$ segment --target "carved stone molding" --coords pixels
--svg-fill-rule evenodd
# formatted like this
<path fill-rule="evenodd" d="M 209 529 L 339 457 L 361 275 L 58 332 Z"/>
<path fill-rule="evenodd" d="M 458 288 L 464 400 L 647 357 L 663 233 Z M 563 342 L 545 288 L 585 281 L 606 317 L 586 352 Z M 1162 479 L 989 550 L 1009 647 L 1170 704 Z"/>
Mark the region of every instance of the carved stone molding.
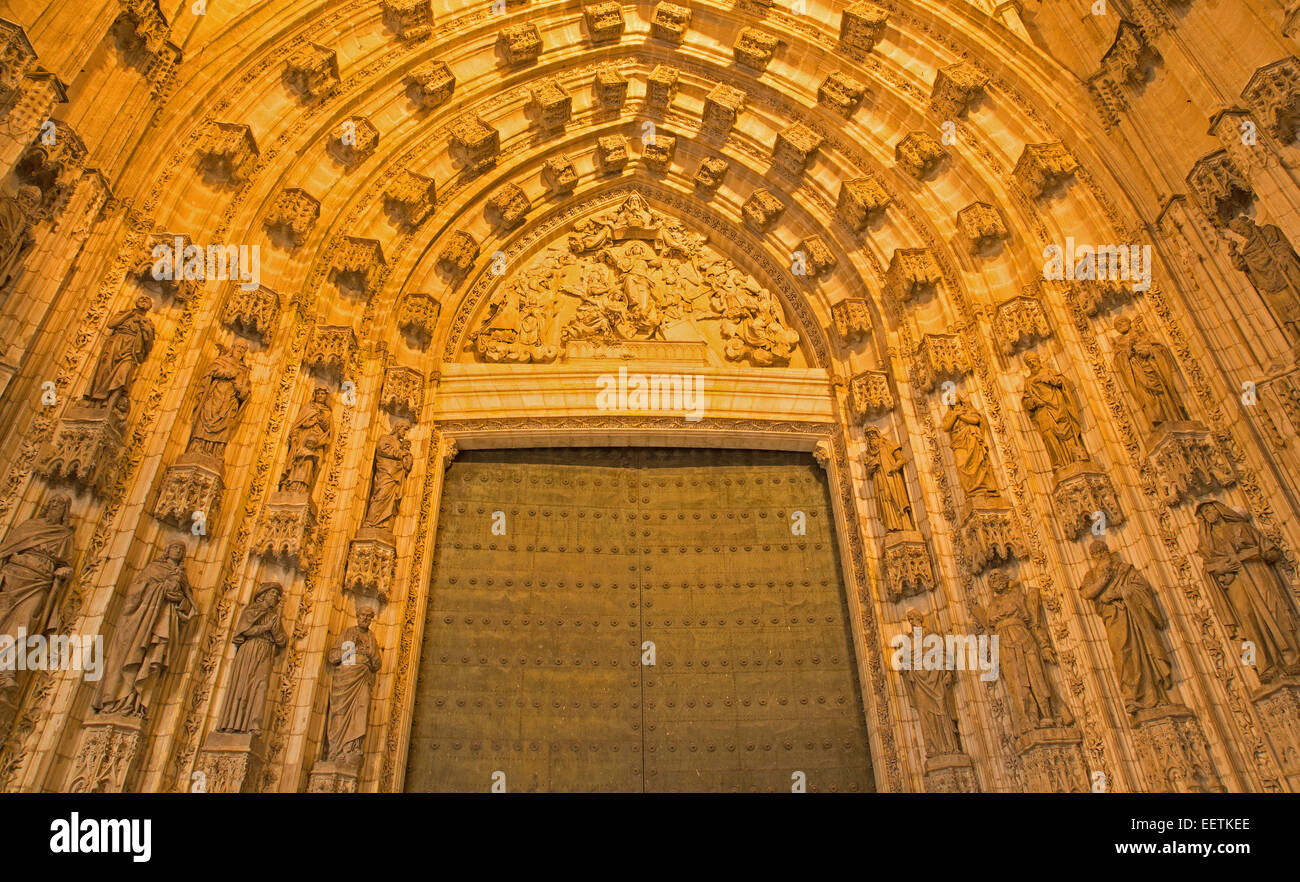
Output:
<path fill-rule="evenodd" d="M 393 366 L 385 369 L 380 405 L 387 411 L 413 419 L 419 414 L 423 401 L 424 375 L 411 367 Z"/>
<path fill-rule="evenodd" d="M 997 306 L 993 320 L 995 337 L 1004 354 L 1010 355 L 1020 349 L 1030 347 L 1052 335 L 1052 331 L 1036 286 L 1027 286 L 1027 293 L 1006 300 Z"/>
<path fill-rule="evenodd" d="M 737 63 L 759 72 L 765 71 L 772 60 L 780 44 L 780 40 L 775 36 L 753 27 L 745 27 L 740 29 L 737 39 L 733 47 L 734 57 Z"/>
<path fill-rule="evenodd" d="M 878 177 L 872 173 L 862 178 L 843 181 L 837 198 L 837 211 L 842 220 L 854 231 L 861 232 L 866 228 L 872 217 L 884 211 L 891 203 L 892 199 L 881 183 Z"/>
<path fill-rule="evenodd" d="M 596 159 L 597 167 L 601 175 L 617 174 L 623 171 L 628 161 L 628 146 L 626 138 L 621 135 L 610 135 L 597 138 Z"/>
<path fill-rule="evenodd" d="M 706 96 L 702 116 L 702 126 L 706 131 L 717 134 L 727 134 L 738 120 L 744 108 L 745 92 L 730 85 L 720 83 L 713 87 Z"/>
<path fill-rule="evenodd" d="M 385 191 L 385 199 L 397 208 L 403 223 L 408 226 L 415 226 L 424 220 L 436 205 L 436 185 L 434 179 L 401 168 L 396 171 Z"/>
<path fill-rule="evenodd" d="M 659 63 L 652 71 L 647 79 L 645 100 L 648 107 L 662 112 L 668 108 L 676 94 L 680 73 L 676 68 Z"/>
<path fill-rule="evenodd" d="M 1036 199 L 1051 195 L 1072 179 L 1078 168 L 1077 160 L 1069 153 L 1061 142 L 1049 142 L 1038 144 L 1026 144 L 1013 172 L 1013 176 L 1021 186 L 1031 197 Z"/>
<path fill-rule="evenodd" d="M 960 540 L 971 574 L 977 575 L 990 567 L 1024 557 L 1023 543 L 1015 526 L 1013 515 L 1009 509 L 998 507 L 973 507 L 961 525 Z"/>
<path fill-rule="evenodd" d="M 774 145 L 773 156 L 774 165 L 789 175 L 797 177 L 803 174 L 815 156 L 822 142 L 823 138 L 808 126 L 799 123 L 779 132 Z"/>
<path fill-rule="evenodd" d="M 292 491 L 278 491 L 271 494 L 263 508 L 251 549 L 252 553 L 266 559 L 280 561 L 298 571 L 305 569 L 306 562 L 314 548 L 314 533 L 316 522 L 316 508 L 308 493 Z"/>
<path fill-rule="evenodd" d="M 206 537 L 206 529 L 196 532 L 193 528 L 201 516 L 203 523 L 214 522 L 219 511 L 224 488 L 222 472 L 223 462 L 215 457 L 186 453 L 166 470 L 152 511 L 155 518 L 197 536 Z"/>
<path fill-rule="evenodd" d="M 315 328 L 303 360 L 304 364 L 312 371 L 322 374 L 343 375 L 358 344 L 355 333 L 350 326 L 338 326 L 320 325 Z"/>
<path fill-rule="evenodd" d="M 1290 56 L 1259 68 L 1251 78 L 1242 92 L 1242 96 L 1274 135 L 1284 144 L 1293 143 L 1300 128 L 1300 59 Z"/>
<path fill-rule="evenodd" d="M 744 219 L 752 228 L 759 232 L 766 232 L 779 220 L 785 209 L 785 205 L 769 190 L 765 188 L 761 188 L 754 191 L 742 205 L 741 212 Z"/>
<path fill-rule="evenodd" d="M 729 167 L 729 163 L 721 158 L 713 157 L 701 161 L 693 180 L 696 188 L 706 194 L 711 195 L 716 192 L 723 182 Z"/>
<path fill-rule="evenodd" d="M 452 230 L 438 258 L 438 265 L 444 270 L 457 276 L 464 276 L 472 267 L 479 255 L 479 244 L 473 236 L 464 230 Z"/>
<path fill-rule="evenodd" d="M 683 40 L 691 22 L 692 14 L 690 9 L 673 3 L 661 2 L 655 8 L 651 22 L 651 33 L 653 37 L 675 44 L 680 44 Z"/>
<path fill-rule="evenodd" d="M 897 602 L 904 598 L 927 593 L 934 590 L 935 584 L 927 543 L 923 535 L 914 531 L 887 532 L 883 541 L 883 565 L 887 590 L 887 599 L 891 602 Z"/>
<path fill-rule="evenodd" d="M 237 185 L 245 181 L 255 166 L 259 155 L 259 151 L 250 129 L 247 125 L 217 122 L 213 122 L 208 125 L 199 141 L 198 151 L 201 169 L 214 178 L 226 183 Z"/>
<path fill-rule="evenodd" d="M 295 246 L 302 245 L 315 227 L 320 215 L 320 203 L 303 189 L 297 188 L 285 188 L 278 195 L 264 222 L 269 229 L 281 231 L 289 237 Z"/>
<path fill-rule="evenodd" d="M 477 114 L 468 112 L 461 115 L 450 127 L 449 149 L 453 159 L 460 162 L 476 172 L 481 172 L 496 165 L 500 151 L 500 138 L 498 130 L 489 126 Z"/>
<path fill-rule="evenodd" d="M 116 476 L 118 462 L 122 452 L 125 428 L 121 419 L 105 409 L 77 404 L 70 404 L 62 419 L 57 423 L 53 436 L 43 450 L 38 470 L 52 484 L 67 483 L 86 490 L 101 498 L 107 495 Z"/>
<path fill-rule="evenodd" d="M 398 308 L 398 328 L 419 338 L 427 345 L 433 339 L 440 311 L 439 303 L 432 295 L 420 293 L 408 293 L 401 298 Z"/>
<path fill-rule="evenodd" d="M 395 32 L 399 39 L 411 41 L 423 39 L 431 35 L 434 18 L 430 0 L 383 0 L 382 7 L 385 24 Z"/>
<path fill-rule="evenodd" d="M 279 319 L 280 311 L 280 296 L 270 288 L 259 286 L 253 290 L 245 290 L 241 285 L 234 285 L 231 289 L 222 314 L 222 322 L 234 331 L 256 337 L 264 344 L 270 341 Z"/>
<path fill-rule="evenodd" d="M 456 80 L 450 68 L 445 62 L 436 59 L 422 63 L 411 70 L 407 78 L 411 93 L 422 110 L 430 110 L 446 102 L 454 92 Z"/>
<path fill-rule="evenodd" d="M 889 15 L 886 11 L 868 2 L 855 2 L 842 12 L 839 46 L 855 56 L 860 56 L 870 52 L 883 37 Z"/>
<path fill-rule="evenodd" d="M 287 86 L 305 103 L 330 97 L 337 91 L 341 81 L 336 51 L 314 43 L 309 42 L 287 59 L 283 78 Z"/>
<path fill-rule="evenodd" d="M 600 2 L 583 8 L 585 22 L 588 34 L 593 43 L 598 43 L 618 40 L 623 34 L 625 25 L 622 7 L 618 2 Z"/>
<path fill-rule="evenodd" d="M 553 77 L 543 81 L 530 89 L 531 106 L 534 108 L 538 122 L 543 131 L 549 133 L 561 132 L 569 121 L 572 113 L 572 98 Z"/>
<path fill-rule="evenodd" d="M 1247 179 L 1229 156 L 1226 150 L 1219 150 L 1201 158 L 1193 167 L 1187 178 L 1187 182 L 1199 206 L 1216 226 L 1222 226 L 1252 205 L 1255 197 L 1253 190 Z"/>
<path fill-rule="evenodd" d="M 942 278 L 942 274 L 932 253 L 927 248 L 913 248 L 909 249 L 895 249 L 886 274 L 886 288 L 899 303 L 906 303 L 922 300 L 934 293 Z"/>
<path fill-rule="evenodd" d="M 333 157 L 345 166 L 352 167 L 364 161 L 374 154 L 379 142 L 379 131 L 368 119 L 358 116 L 351 116 L 336 128 L 328 141 L 328 150 Z"/>
<path fill-rule="evenodd" d="M 846 74 L 839 72 L 831 72 L 818 87 L 818 102 L 834 111 L 847 119 L 852 117 L 860 105 L 866 93 L 866 88 L 861 82 Z"/>
<path fill-rule="evenodd" d="M 1183 793 L 1220 792 L 1224 790 L 1199 722 L 1189 708 L 1174 705 L 1140 710 L 1135 716 L 1132 723 L 1138 755 L 1147 772 L 1152 792 Z"/>
<path fill-rule="evenodd" d="M 1175 506 L 1186 500 L 1196 498 L 1236 483 L 1236 475 L 1231 465 L 1212 440 L 1207 429 L 1199 422 L 1162 423 L 1153 433 L 1148 443 L 1148 461 L 1162 497 L 1168 505 Z"/>
<path fill-rule="evenodd" d="M 941 68 L 937 71 L 930 98 L 929 106 L 932 111 L 947 120 L 952 120 L 964 114 L 972 103 L 984 93 L 989 77 L 978 68 L 968 63 L 959 63 Z"/>
<path fill-rule="evenodd" d="M 378 240 L 345 236 L 335 246 L 331 263 L 331 274 L 336 285 L 353 289 L 368 297 L 376 292 L 378 279 L 386 265 L 381 246 Z"/>
<path fill-rule="evenodd" d="M 1007 227 L 1000 211 L 990 204 L 983 202 L 975 202 L 958 212 L 956 221 L 959 234 L 966 242 L 971 254 L 977 255 L 987 251 L 1008 236 Z"/>
<path fill-rule="evenodd" d="M 847 298 L 831 306 L 833 324 L 842 341 L 847 345 L 870 338 L 872 330 L 872 323 L 868 300 L 864 298 Z"/>
<path fill-rule="evenodd" d="M 1103 528 L 1124 523 L 1124 518 L 1115 490 L 1108 473 L 1094 463 L 1073 463 L 1056 472 L 1053 497 L 1062 531 L 1073 540 L 1087 535 L 1099 525 Z"/>
<path fill-rule="evenodd" d="M 542 42 L 539 30 L 533 23 L 520 23 L 503 27 L 498 38 L 498 44 L 509 65 L 521 65 L 536 62 L 542 51 Z"/>
<path fill-rule="evenodd" d="M 941 382 L 947 380 L 959 380 L 971 371 L 970 353 L 959 336 L 951 334 L 925 334 L 919 346 L 915 358 L 916 377 L 920 387 L 926 391 L 932 391 Z"/>
<path fill-rule="evenodd" d="M 887 374 L 882 371 L 866 371 L 856 375 L 850 380 L 849 395 L 850 408 L 860 423 L 890 411 L 895 405 Z"/>
<path fill-rule="evenodd" d="M 926 132 L 914 131 L 904 136 L 895 146 L 895 158 L 899 165 L 915 178 L 923 180 L 931 175 L 947 157 L 947 153 L 935 138 Z"/>

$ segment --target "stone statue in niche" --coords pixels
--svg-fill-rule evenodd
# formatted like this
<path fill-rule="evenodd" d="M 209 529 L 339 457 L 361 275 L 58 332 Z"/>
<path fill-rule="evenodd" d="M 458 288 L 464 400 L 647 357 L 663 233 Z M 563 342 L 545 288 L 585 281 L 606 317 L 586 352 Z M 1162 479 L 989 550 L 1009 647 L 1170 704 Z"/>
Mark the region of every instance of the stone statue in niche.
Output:
<path fill-rule="evenodd" d="M 1173 665 L 1162 634 L 1168 623 L 1151 585 L 1136 568 L 1124 561 L 1120 553 L 1110 551 L 1103 540 L 1094 538 L 1088 548 L 1093 565 L 1083 580 L 1081 591 L 1103 620 L 1116 672 L 1128 712 L 1132 713 L 1172 703 Z"/>
<path fill-rule="evenodd" d="M 1281 230 L 1275 225 L 1258 225 L 1250 218 L 1242 213 L 1229 222 L 1229 228 L 1242 239 L 1241 244 L 1229 241 L 1228 248 L 1234 266 L 1245 273 L 1266 303 L 1274 310 L 1294 341 L 1300 341 L 1300 258 Z"/>
<path fill-rule="evenodd" d="M 952 670 L 909 669 L 900 672 L 910 701 L 918 716 L 928 759 L 962 753 L 956 710 L 954 690 L 955 674 Z M 905 615 L 912 630 L 918 628 L 925 632 L 925 617 L 919 610 L 909 609 Z"/>
<path fill-rule="evenodd" d="M 38 217 L 42 198 L 41 189 L 31 185 L 23 185 L 18 188 L 16 196 L 0 196 L 0 291 L 5 291 L 17 274 L 26 256 L 34 245 L 31 228 Z"/>
<path fill-rule="evenodd" d="M 68 523 L 71 500 L 67 494 L 54 494 L 45 502 L 38 515 L 12 528 L 0 544 L 0 635 L 8 636 L 16 648 L 24 645 L 19 640 L 20 629 L 30 636 L 46 634 L 57 630 L 60 625 L 58 607 L 62 585 L 72 576 L 71 557 L 73 552 L 74 530 Z M 17 678 L 12 666 L 5 666 L 0 672 L 0 688 L 17 686 Z"/>
<path fill-rule="evenodd" d="M 132 583 L 107 645 L 104 673 L 92 701 L 92 707 L 97 713 L 144 717 L 155 684 L 168 670 L 180 651 L 184 626 L 198 611 L 183 565 L 186 552 L 184 544 L 177 542 L 169 545 L 164 555 L 146 566 Z"/>
<path fill-rule="evenodd" d="M 747 362 L 757 365 L 786 365 L 797 354 L 799 335 L 787 326 L 782 306 L 767 288 L 707 247 L 707 236 L 687 230 L 681 222 L 651 209 L 644 198 L 634 193 L 613 209 L 575 223 L 563 244 L 546 249 L 503 283 L 490 296 L 469 342 L 478 359 L 491 362 L 549 362 L 561 357 L 598 355 L 693 358 L 717 353 L 716 361 Z"/>
<path fill-rule="evenodd" d="M 949 409 L 942 426 L 948 434 L 960 482 L 969 503 L 975 504 L 982 500 L 1001 500 L 1001 494 L 996 481 L 985 434 L 985 423 L 983 417 L 963 399 L 958 399 Z"/>
<path fill-rule="evenodd" d="M 149 297 L 142 295 L 136 299 L 132 308 L 118 313 L 111 318 L 107 326 L 111 333 L 101 349 L 88 390 L 83 396 L 85 400 L 112 413 L 124 415 L 129 407 L 129 395 L 136 373 L 151 351 L 155 336 L 155 328 L 148 316 L 153 304 Z"/>
<path fill-rule="evenodd" d="M 1000 660 L 1017 732 L 1072 725 L 1073 719 L 1048 670 L 1048 665 L 1057 664 L 1057 656 L 1049 638 L 1038 592 L 1013 581 L 1004 570 L 994 569 L 987 580 L 993 596 L 987 606 L 974 605 L 975 617 L 986 630 L 999 636 Z"/>
<path fill-rule="evenodd" d="M 410 441 L 405 437 L 410 425 L 403 421 L 395 421 L 389 433 L 381 436 L 376 445 L 372 482 L 362 526 L 391 532 L 399 508 L 403 484 L 413 464 Z"/>
<path fill-rule="evenodd" d="M 1249 641 L 1254 647 L 1256 669 L 1261 682 L 1268 682 L 1280 675 L 1296 673 L 1300 668 L 1300 630 L 1287 586 L 1275 569 L 1282 553 L 1250 523 L 1249 518 L 1219 501 L 1202 502 L 1195 511 L 1199 525 L 1199 548 L 1206 570 L 1217 589 L 1216 603 L 1229 635 L 1236 641 Z"/>
<path fill-rule="evenodd" d="M 260 586 L 257 593 L 238 619 L 232 641 L 237 647 L 222 712 L 217 727 L 218 732 L 260 734 L 273 658 L 287 644 L 287 635 L 282 626 L 280 606 L 283 592 L 280 583 L 268 582 Z"/>
<path fill-rule="evenodd" d="M 867 477 L 873 488 L 879 516 L 887 532 L 915 531 L 916 527 L 904 472 L 904 462 L 901 446 L 890 441 L 874 426 L 866 431 L 867 454 L 864 460 Z"/>
<path fill-rule="evenodd" d="M 1123 316 L 1116 320 L 1115 327 L 1119 334 L 1115 342 L 1114 366 L 1117 373 L 1149 429 L 1155 429 L 1166 423 L 1188 421 L 1189 415 L 1179 390 L 1177 369 L 1167 346 L 1152 339 L 1146 331 L 1141 316 L 1131 321 Z"/>
<path fill-rule="evenodd" d="M 333 420 L 329 402 L 329 391 L 324 387 L 316 387 L 311 400 L 300 413 L 289 434 L 289 459 L 279 482 L 278 489 L 284 491 L 310 494 L 318 474 L 322 460 L 332 440 L 333 434 Z"/>
<path fill-rule="evenodd" d="M 226 447 L 234 431 L 251 392 L 250 371 L 245 359 L 249 348 L 246 341 L 238 338 L 228 351 L 213 360 L 202 377 L 193 412 L 193 426 L 186 452 L 214 459 L 219 462 L 223 461 Z"/>
<path fill-rule="evenodd" d="M 1072 384 L 1059 372 L 1049 369 L 1037 354 L 1030 352 L 1025 355 L 1024 362 L 1029 371 L 1022 395 L 1022 403 L 1036 429 L 1042 438 L 1054 471 L 1058 471 L 1071 464 L 1089 460 L 1082 436 L 1080 408 Z"/>
<path fill-rule="evenodd" d="M 328 652 L 327 661 L 334 669 L 330 685 L 324 758 L 328 761 L 350 766 L 360 761 L 367 727 L 373 683 L 381 664 L 380 647 L 369 626 L 375 615 L 373 608 L 361 607 L 356 612 L 357 624 L 344 630 L 338 644 Z"/>

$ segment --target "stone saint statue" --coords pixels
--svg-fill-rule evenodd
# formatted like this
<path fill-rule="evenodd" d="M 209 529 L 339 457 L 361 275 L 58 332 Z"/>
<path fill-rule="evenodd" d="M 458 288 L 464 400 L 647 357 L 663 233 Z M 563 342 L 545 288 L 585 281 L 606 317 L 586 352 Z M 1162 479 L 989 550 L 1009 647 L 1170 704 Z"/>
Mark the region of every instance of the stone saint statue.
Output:
<path fill-rule="evenodd" d="M 108 642 L 104 673 L 91 704 L 97 713 L 143 716 L 146 712 L 152 686 L 168 669 L 179 653 L 184 626 L 195 614 L 197 610 L 183 565 L 186 550 L 182 542 L 169 545 L 165 554 L 145 567 L 133 582 Z"/>
<path fill-rule="evenodd" d="M 1115 342 L 1116 351 L 1114 359 L 1115 371 L 1132 398 L 1135 407 L 1151 430 L 1166 422 L 1187 421 L 1189 416 L 1179 391 L 1177 370 L 1168 347 L 1153 340 L 1146 332 L 1140 316 L 1131 322 L 1125 317 L 1119 317 L 1114 325 L 1119 334 Z"/>
<path fill-rule="evenodd" d="M 1090 601 L 1103 620 L 1114 665 L 1129 713 L 1172 703 L 1173 667 L 1161 633 L 1168 623 L 1150 584 L 1136 568 L 1124 561 L 1119 552 L 1110 552 L 1104 540 L 1094 538 L 1088 547 L 1093 563 L 1081 586 L 1082 595 Z"/>
<path fill-rule="evenodd" d="M 927 758 L 962 753 L 955 705 L 954 686 L 955 673 L 950 670 L 921 670 L 901 670 L 909 698 L 918 716 L 926 748 Z M 923 614 L 915 609 L 908 609 L 906 616 L 911 629 L 920 628 L 927 633 Z"/>
<path fill-rule="evenodd" d="M 0 545 L 0 634 L 9 636 L 18 647 L 18 629 L 23 629 L 29 636 L 46 634 L 59 628 L 58 606 L 60 587 L 72 576 L 73 528 L 67 524 L 71 501 L 66 494 L 55 494 L 46 501 L 39 515 L 13 527 Z M 6 666 L 0 673 L 0 688 L 16 685 L 15 671 Z"/>
<path fill-rule="evenodd" d="M 1004 675 L 1016 730 L 1021 733 L 1035 729 L 1071 725 L 1073 718 L 1053 682 L 1046 665 L 1056 663 L 1057 657 L 1048 635 L 1038 593 L 1010 580 L 1005 571 L 994 569 L 987 580 L 993 595 L 987 607 L 975 605 L 973 613 L 986 630 L 998 636 L 1000 668 Z"/>
<path fill-rule="evenodd" d="M 1071 464 L 1089 460 L 1081 433 L 1081 415 L 1072 384 L 1060 373 L 1047 368 L 1038 355 L 1032 352 L 1025 355 L 1024 362 L 1029 371 L 1022 396 L 1022 404 L 1043 440 L 1054 470 L 1059 470 Z"/>
<path fill-rule="evenodd" d="M 962 487 L 969 501 L 974 504 L 981 498 L 999 499 L 1001 495 L 995 478 L 984 431 L 984 421 L 981 415 L 962 399 L 958 399 L 944 419 L 943 427 L 950 437 L 950 444 Z"/>
<path fill-rule="evenodd" d="M 914 531 L 916 527 L 904 473 L 904 463 L 901 446 L 890 441 L 877 429 L 873 427 L 866 432 L 867 454 L 864 460 L 867 477 L 873 486 L 877 510 L 887 532 Z"/>
<path fill-rule="evenodd" d="M 1274 310 L 1283 326 L 1289 331 L 1294 341 L 1300 341 L 1300 288 L 1300 258 L 1280 229 L 1274 225 L 1259 226 L 1243 213 L 1229 222 L 1229 228 L 1244 240 L 1239 244 L 1229 241 L 1229 252 L 1234 266 L 1245 273 L 1266 303 Z"/>
<path fill-rule="evenodd" d="M 363 607 L 357 611 L 357 624 L 345 630 L 338 644 L 328 652 L 327 662 L 335 668 L 331 681 L 327 714 L 325 760 L 350 764 L 360 760 L 367 726 L 373 684 L 381 663 L 380 647 L 368 626 L 374 617 L 374 610 Z"/>
<path fill-rule="evenodd" d="M 274 655 L 287 644 L 287 636 L 281 624 L 280 605 L 283 592 L 280 583 L 268 582 L 261 585 L 253 600 L 242 613 L 236 625 L 233 642 L 237 647 L 224 705 L 216 730 L 231 733 L 260 733 Z"/>
<path fill-rule="evenodd" d="M 281 491 L 310 493 L 319 470 L 321 461 L 332 440 L 333 426 L 328 390 L 324 387 L 316 387 L 311 401 L 304 407 L 289 434 L 289 459 L 278 486 Z"/>
<path fill-rule="evenodd" d="M 363 520 L 363 526 L 391 531 L 400 503 L 403 483 L 412 466 L 411 443 L 405 437 L 409 427 L 407 423 L 399 421 L 394 423 L 390 432 L 379 439 L 376 446 L 371 490 Z"/>
<path fill-rule="evenodd" d="M 221 460 L 251 391 L 249 367 L 244 360 L 249 347 L 245 340 L 237 339 L 229 351 L 214 359 L 201 379 L 193 415 L 193 427 L 186 451 L 199 453 Z"/>
<path fill-rule="evenodd" d="M 1281 674 L 1295 673 L 1300 666 L 1300 639 L 1295 611 L 1287 587 L 1274 568 L 1282 553 L 1252 525 L 1248 517 L 1217 501 L 1205 501 L 1196 510 L 1200 535 L 1199 550 L 1207 572 L 1218 590 L 1217 606 L 1230 636 L 1236 641 L 1248 641 L 1254 645 L 1256 667 L 1261 682 L 1271 681 Z"/>
<path fill-rule="evenodd" d="M 153 305 L 149 297 L 143 295 L 137 298 L 132 308 L 118 313 L 111 318 L 107 326 L 111 333 L 101 349 L 89 389 L 84 395 L 84 399 L 107 408 L 111 412 L 116 410 L 125 411 L 129 403 L 128 397 L 136 372 L 152 350 L 156 330 L 147 315 Z"/>
<path fill-rule="evenodd" d="M 19 186 L 15 197 L 5 196 L 0 198 L 0 291 L 6 290 L 10 282 L 16 277 L 24 259 L 34 245 L 34 240 L 31 234 L 31 227 L 36 219 L 42 198 L 41 189 L 31 185 Z"/>

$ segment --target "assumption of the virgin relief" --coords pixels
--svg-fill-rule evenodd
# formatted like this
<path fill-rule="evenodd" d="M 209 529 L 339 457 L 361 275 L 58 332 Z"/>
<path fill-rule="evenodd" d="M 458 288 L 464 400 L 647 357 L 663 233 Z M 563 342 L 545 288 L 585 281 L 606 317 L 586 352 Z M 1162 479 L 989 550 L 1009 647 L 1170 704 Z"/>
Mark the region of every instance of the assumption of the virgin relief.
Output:
<path fill-rule="evenodd" d="M 0 0 L 0 790 L 7 792 L 1300 792 L 1300 6 L 1290 0 L 642 0 L 274 0 L 255 4 L 134 0 Z"/>

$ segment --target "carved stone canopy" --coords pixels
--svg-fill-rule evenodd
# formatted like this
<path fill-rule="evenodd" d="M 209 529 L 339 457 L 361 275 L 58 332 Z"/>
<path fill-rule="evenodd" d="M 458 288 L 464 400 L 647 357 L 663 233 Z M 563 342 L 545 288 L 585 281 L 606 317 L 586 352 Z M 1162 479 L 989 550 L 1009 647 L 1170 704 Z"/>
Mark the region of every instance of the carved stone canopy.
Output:
<path fill-rule="evenodd" d="M 766 284 L 710 244 L 709 237 L 656 210 L 637 192 L 618 204 L 572 223 L 557 239 L 525 261 L 510 261 L 513 272 L 497 281 L 470 322 L 465 358 L 485 362 L 536 363 L 614 356 L 693 361 L 696 365 L 738 363 L 760 366 L 801 366 L 807 363 L 783 304 Z"/>

